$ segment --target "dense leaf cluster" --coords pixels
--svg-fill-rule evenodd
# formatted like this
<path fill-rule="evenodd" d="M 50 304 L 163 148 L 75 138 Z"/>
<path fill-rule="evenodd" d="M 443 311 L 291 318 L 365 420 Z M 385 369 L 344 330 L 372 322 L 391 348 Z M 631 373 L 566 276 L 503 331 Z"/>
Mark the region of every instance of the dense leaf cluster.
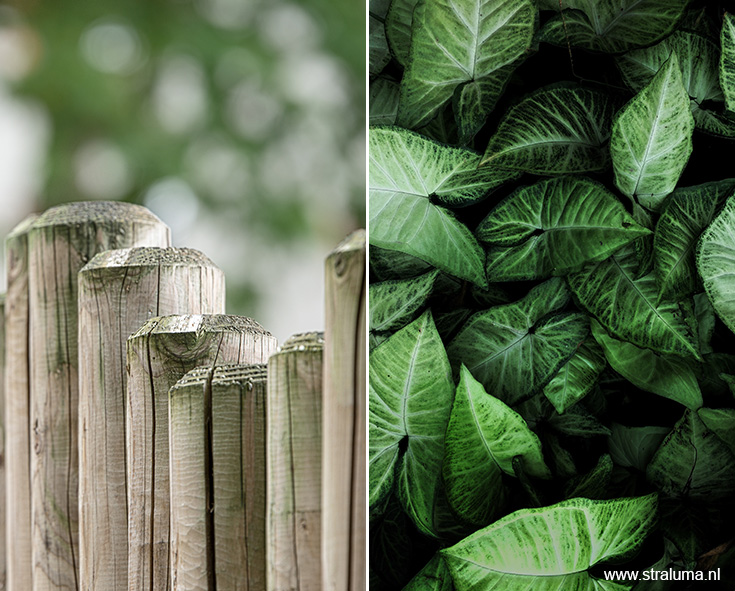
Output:
<path fill-rule="evenodd" d="M 371 0 L 370 6 L 370 475 L 370 589 L 442 590 L 527 589 L 629 589 L 631 585 L 603 579 L 608 565 L 673 572 L 721 568 L 721 583 L 707 583 L 707 589 L 732 588 L 735 463 L 735 180 L 730 168 L 735 149 L 735 22 L 724 3 L 670 0 Z M 637 582 L 637 591 L 698 588 L 677 581 Z"/>

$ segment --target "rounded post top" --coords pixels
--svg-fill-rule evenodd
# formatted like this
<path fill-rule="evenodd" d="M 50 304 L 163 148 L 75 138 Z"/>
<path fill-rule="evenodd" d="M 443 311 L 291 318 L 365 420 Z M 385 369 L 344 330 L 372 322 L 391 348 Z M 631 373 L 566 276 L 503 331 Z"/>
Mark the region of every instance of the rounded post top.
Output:
<path fill-rule="evenodd" d="M 79 225 L 89 223 L 103 224 L 113 222 L 124 223 L 163 224 L 163 222 L 149 210 L 143 206 L 126 202 L 110 201 L 86 201 L 82 202 L 71 202 L 52 207 L 47 210 L 38 217 L 33 225 L 34 228 L 49 226 L 56 226 Z"/>
<path fill-rule="evenodd" d="M 242 316 L 222 314 L 200 314 L 180 315 L 179 314 L 155 317 L 148 320 L 128 339 L 132 340 L 157 335 L 188 333 L 193 333 L 198 335 L 202 333 L 216 333 L 227 332 L 260 334 L 267 337 L 272 337 L 271 333 L 266 330 L 257 322 L 250 318 Z"/>
<path fill-rule="evenodd" d="M 298 351 L 306 351 L 319 352 L 323 350 L 324 342 L 324 333 L 320 331 L 300 333 L 292 335 L 278 349 L 276 354 L 280 354 Z"/>
<path fill-rule="evenodd" d="M 104 269 L 123 267 L 153 267 L 182 266 L 219 268 L 208 257 L 198 250 L 188 248 L 147 246 L 118 249 L 104 251 L 94 256 L 82 270 L 82 273 L 98 269 Z"/>

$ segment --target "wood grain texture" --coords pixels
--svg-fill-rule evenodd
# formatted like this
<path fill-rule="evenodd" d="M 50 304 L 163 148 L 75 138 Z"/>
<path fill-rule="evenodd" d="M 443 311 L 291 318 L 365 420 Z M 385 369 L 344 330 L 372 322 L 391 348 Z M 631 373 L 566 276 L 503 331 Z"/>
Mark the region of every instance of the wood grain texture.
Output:
<path fill-rule="evenodd" d="M 168 246 L 169 230 L 159 219 L 141 206 L 115 202 L 68 203 L 49 209 L 33 223 L 28 233 L 29 277 L 31 480 L 32 556 L 32 590 L 79 589 L 78 506 L 78 345 L 77 275 L 83 266 L 101 251 L 132 246 Z"/>
<path fill-rule="evenodd" d="M 267 393 L 267 481 L 266 548 L 267 564 L 266 591 L 321 591 L 322 579 L 321 554 L 321 424 L 323 335 L 319 332 L 292 336 L 268 362 Z"/>
<path fill-rule="evenodd" d="M 6 345 L 4 390 L 5 416 L 6 504 L 7 514 L 6 528 L 4 535 L 6 542 L 7 586 L 8 590 L 25 591 L 32 588 L 31 543 L 32 538 L 30 501 L 31 497 L 30 456 L 29 364 L 28 255 L 28 231 L 37 216 L 33 214 L 19 224 L 7 237 L 5 242 L 6 254 L 7 289 L 5 311 L 5 331 Z"/>
<path fill-rule="evenodd" d="M 365 459 L 366 451 L 366 339 L 365 316 L 366 255 L 364 230 L 359 230 L 348 237 L 328 256 L 325 266 L 324 392 L 322 414 L 322 523 L 323 591 L 363 591 L 366 586 L 366 536 L 365 525 L 366 503 Z"/>
<path fill-rule="evenodd" d="M 4 400 L 5 378 L 5 356 L 6 352 L 5 339 L 5 294 L 1 294 L 0 297 L 0 529 L 5 530 L 7 526 L 6 509 L 6 479 L 5 456 L 5 404 Z M 0 536 L 0 590 L 6 590 L 6 543 L 5 536 Z"/>
<path fill-rule="evenodd" d="M 206 256 L 196 250 L 177 248 L 138 247 L 127 249 L 106 251 L 95 256 L 79 273 L 79 314 L 80 380 L 79 389 L 80 459 L 79 474 L 80 588 L 86 591 L 128 588 L 127 481 L 125 435 L 126 403 L 126 340 L 149 318 L 163 314 L 223 313 L 225 308 L 224 275 Z"/>
<path fill-rule="evenodd" d="M 173 575 L 173 591 L 217 590 L 240 591 L 260 591 L 265 589 L 266 567 L 265 543 L 266 485 L 266 365 L 255 364 L 193 369 L 170 390 L 171 508 L 171 559 Z"/>
<path fill-rule="evenodd" d="M 212 316 L 170 316 L 151 319 L 129 338 L 127 345 L 129 373 L 128 379 L 127 436 L 129 567 L 128 584 L 130 590 L 168 591 L 171 587 L 170 548 L 170 502 L 168 404 L 169 389 L 188 372 L 197 367 L 226 363 L 264 363 L 277 345 L 276 339 L 253 320 L 244 317 L 216 315 Z"/>

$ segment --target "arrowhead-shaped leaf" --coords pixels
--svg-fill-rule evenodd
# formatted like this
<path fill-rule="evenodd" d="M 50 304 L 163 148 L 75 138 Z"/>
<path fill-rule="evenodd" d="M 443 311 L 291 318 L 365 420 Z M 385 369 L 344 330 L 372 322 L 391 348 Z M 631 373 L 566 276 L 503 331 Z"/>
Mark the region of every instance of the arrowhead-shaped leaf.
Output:
<path fill-rule="evenodd" d="M 370 382 L 369 492 L 371 513 L 378 512 L 395 484 L 399 500 L 419 530 L 428 535 L 435 535 L 433 520 L 434 506 L 440 484 L 441 464 L 444 453 L 444 435 L 449 418 L 454 392 L 454 385 L 444 347 L 435 328 L 430 312 L 426 311 L 423 315 L 373 350 L 369 359 Z"/>
<path fill-rule="evenodd" d="M 697 247 L 696 256 L 696 265 L 703 282 L 705 290 L 715 311 L 720 318 L 731 331 L 735 332 L 735 236 L 732 231 L 735 226 L 735 196 L 731 196 L 726 201 L 722 210 L 702 234 Z"/>
<path fill-rule="evenodd" d="M 519 591 L 531 588 L 537 591 L 567 590 L 586 591 L 628 588 L 602 580 L 593 579 L 589 571 L 590 567 L 602 561 L 627 559 L 636 553 L 655 524 L 657 513 L 657 499 L 655 494 L 643 497 L 596 501 L 578 498 L 568 500 L 549 507 L 519 510 L 480 530 L 442 552 L 453 578 L 457 591 L 476 591 L 496 588 L 505 591 Z"/>
<path fill-rule="evenodd" d="M 587 179 L 574 177 L 563 177 L 544 181 L 528 187 L 521 187 L 494 208 L 478 226 L 475 234 L 480 241 L 492 245 L 488 252 L 486 268 L 489 279 L 494 282 L 545 278 L 551 275 L 562 275 L 581 268 L 586 262 L 605 260 L 619 248 L 650 231 L 636 223 L 617 198 L 602 185 Z"/>
<path fill-rule="evenodd" d="M 627 342 L 613 338 L 593 319 L 592 324 L 592 334 L 603 349 L 606 357 L 612 368 L 638 388 L 676 401 L 693 410 L 702 407 L 702 395 L 693 368 L 684 360 L 675 357 L 660 355 L 649 349 L 644 349 Z"/>
<path fill-rule="evenodd" d="M 729 13 L 723 14 L 723 20 L 721 32 L 721 54 L 719 68 L 720 83 L 724 95 L 727 108 L 730 111 L 735 111 L 735 16 Z"/>
<path fill-rule="evenodd" d="M 496 71 L 513 62 L 530 47 L 534 31 L 536 12 L 535 4 L 530 0 L 467 0 L 459 3 L 449 0 L 424 0 L 424 6 L 413 14 L 410 57 L 401 84 L 401 101 L 399 107 L 398 123 L 403 127 L 416 128 L 427 123 L 452 97 L 456 89 L 464 83 L 491 78 Z M 483 105 L 479 107 L 487 116 L 493 105 Z M 487 93 L 483 93 L 482 98 L 487 100 Z"/>
<path fill-rule="evenodd" d="M 385 27 L 389 45 L 398 62 L 404 67 L 408 63 L 411 41 L 411 34 L 414 11 L 418 3 L 418 0 L 393 0 L 387 13 Z"/>
<path fill-rule="evenodd" d="M 472 151 L 444 146 L 404 129 L 387 127 L 373 127 L 369 132 L 370 244 L 415 256 L 452 275 L 485 287 L 484 254 L 471 232 L 448 210 L 431 202 L 430 195 L 452 203 L 479 200 L 487 191 L 509 178 L 494 171 L 476 170 L 479 156 Z"/>
<path fill-rule="evenodd" d="M 673 191 L 692 151 L 692 135 L 694 123 L 690 108 L 690 100 L 682 81 L 677 55 L 673 52 L 648 85 L 643 88 L 620 112 L 613 125 L 610 147 L 615 175 L 616 186 L 628 197 L 636 197 L 640 204 L 652 210 L 657 210 L 667 195 Z"/>
<path fill-rule="evenodd" d="M 396 119 L 398 103 L 398 84 L 384 78 L 378 78 L 370 83 L 369 98 L 369 125 L 393 125 Z"/>
<path fill-rule="evenodd" d="M 662 442 L 670 432 L 670 428 L 657 426 L 630 427 L 614 423 L 612 427 L 612 432 L 608 439 L 609 450 L 611 457 L 617 465 L 626 468 L 632 468 L 644 472 L 654 454 Z"/>
<path fill-rule="evenodd" d="M 455 371 L 463 363 L 491 394 L 512 405 L 542 388 L 574 353 L 590 331 L 587 316 L 576 312 L 558 312 L 569 302 L 569 293 L 560 279 L 552 279 L 532 289 L 522 300 L 477 313 L 470 318 L 446 348 Z"/>
<path fill-rule="evenodd" d="M 613 115 L 617 105 L 607 93 L 572 86 L 553 86 L 540 89 L 509 110 L 489 142 L 480 166 L 491 165 L 541 175 L 569 174 L 604 170 L 609 164 L 607 149 Z"/>
<path fill-rule="evenodd" d="M 676 189 L 667 200 L 656 227 L 654 238 L 654 257 L 657 280 L 660 287 L 660 299 L 677 301 L 698 291 L 700 282 L 697 273 L 695 259 L 695 248 L 701 234 L 712 221 L 727 197 L 735 191 L 735 179 L 727 179 L 691 187 Z"/>
<path fill-rule="evenodd" d="M 621 53 L 633 48 L 652 44 L 670 32 L 680 18 L 689 0 L 564 0 L 563 5 L 567 10 L 547 22 L 540 34 L 540 40 L 567 47 L 567 42 L 573 46 L 609 53 Z"/>
<path fill-rule="evenodd" d="M 730 497 L 735 493 L 735 459 L 725 443 L 707 428 L 695 411 L 687 410 L 656 452 L 647 469 L 647 479 L 661 491 L 669 496 L 678 498 L 685 497 L 709 502 Z"/>
<path fill-rule="evenodd" d="M 701 408 L 698 412 L 700 418 L 708 429 L 716 434 L 727 446 L 731 453 L 735 455 L 735 409 L 729 408 L 712 409 L 710 408 Z"/>
<path fill-rule="evenodd" d="M 488 394 L 480 383 L 476 381 L 466 367 L 462 364 L 459 382 L 446 435 L 443 474 L 448 499 L 455 512 L 464 520 L 479 525 L 485 525 L 502 509 L 506 494 L 502 473 L 513 475 L 512 459 L 520 456 L 525 473 L 538 478 L 550 478 L 551 474 L 544 461 L 540 440 L 529 428 L 521 416 L 498 399 Z"/>
<path fill-rule="evenodd" d="M 567 276 L 569 286 L 581 306 L 599 321 L 615 338 L 662 353 L 699 357 L 698 342 L 689 325 L 683 318 L 678 305 L 673 303 L 656 304 L 658 297 L 658 290 L 653 273 L 639 279 L 635 279 L 638 265 L 634 248 L 627 246 L 605 261 L 588 265 L 581 271 Z"/>
<path fill-rule="evenodd" d="M 373 284 L 369 286 L 370 306 L 369 312 L 370 318 L 370 330 L 379 331 L 387 331 L 396 330 L 404 326 L 415 318 L 431 292 L 439 272 L 435 270 L 413 279 L 387 281 Z"/>
<path fill-rule="evenodd" d="M 441 555 L 437 553 L 432 558 L 403 589 L 403 591 L 454 591 L 454 587 L 452 581 L 451 576 L 444 560 Z"/>
<path fill-rule="evenodd" d="M 600 374 L 606 368 L 606 361 L 602 350 L 594 339 L 588 337 L 577 350 L 572 357 L 559 371 L 543 389 L 543 393 L 552 404 L 558 413 L 562 413 L 592 391 Z"/>

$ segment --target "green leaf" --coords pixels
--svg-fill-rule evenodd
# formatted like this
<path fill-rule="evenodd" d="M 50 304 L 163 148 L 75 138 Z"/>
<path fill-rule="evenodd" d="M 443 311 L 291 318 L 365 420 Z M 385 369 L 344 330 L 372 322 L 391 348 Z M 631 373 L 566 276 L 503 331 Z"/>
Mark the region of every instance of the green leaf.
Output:
<path fill-rule="evenodd" d="M 385 22 L 386 34 L 391 49 L 398 62 L 405 67 L 408 62 L 411 43 L 411 32 L 415 7 L 419 4 L 418 0 L 392 0 Z"/>
<path fill-rule="evenodd" d="M 370 307 L 369 311 L 370 319 L 370 330 L 381 331 L 395 330 L 404 326 L 416 318 L 431 292 L 439 272 L 435 270 L 413 279 L 389 281 L 373 284 L 369 286 Z"/>
<path fill-rule="evenodd" d="M 567 436 L 587 438 L 603 435 L 606 436 L 610 434 L 610 430 L 593 414 L 587 410 L 582 406 L 576 406 L 563 415 L 556 413 L 552 414 L 548 421 L 549 426 L 559 433 Z"/>
<path fill-rule="evenodd" d="M 512 459 L 520 455 L 525 473 L 538 478 L 550 478 L 551 474 L 544 461 L 540 442 L 520 415 L 498 399 L 488 394 L 463 364 L 460 370 L 460 378 L 446 435 L 443 474 L 448 498 L 452 507 L 461 519 L 479 525 L 485 525 L 501 510 L 505 502 L 506 492 L 501 473 L 513 475 Z"/>
<path fill-rule="evenodd" d="M 689 0 L 564 0 L 563 4 L 568 10 L 548 21 L 540 33 L 540 40 L 566 47 L 568 43 L 574 46 L 607 53 L 621 53 L 633 48 L 652 44 L 666 35 L 674 28 Z"/>
<path fill-rule="evenodd" d="M 721 52 L 719 68 L 720 83 L 724 95 L 727 108 L 730 111 L 735 111 L 735 17 L 729 13 L 724 13 L 721 32 Z"/>
<path fill-rule="evenodd" d="M 735 409 L 727 408 L 714 409 L 708 408 L 699 408 L 698 413 L 700 418 L 706 427 L 716 435 L 727 447 L 734 456 L 735 454 Z"/>
<path fill-rule="evenodd" d="M 476 591 L 496 588 L 505 591 L 519 591 L 531 588 L 537 591 L 565 590 L 584 591 L 615 589 L 627 589 L 627 587 L 592 577 L 587 569 L 603 561 L 628 559 L 637 552 L 655 524 L 657 512 L 657 500 L 655 494 L 643 497 L 596 501 L 578 498 L 565 501 L 549 507 L 519 510 L 476 532 L 455 545 L 442 551 L 458 591 Z"/>
<path fill-rule="evenodd" d="M 447 357 L 429 311 L 396 333 L 372 352 L 369 359 L 370 391 L 369 484 L 371 513 L 378 511 L 395 484 L 399 500 L 419 530 L 428 535 L 434 535 L 433 515 L 435 499 L 440 482 L 441 464 L 444 452 L 444 437 L 454 394 L 454 386 Z M 401 454 L 401 443 L 405 443 L 405 452 Z"/>
<path fill-rule="evenodd" d="M 370 83 L 369 98 L 369 125 L 391 125 L 395 123 L 397 113 L 398 101 L 398 84 L 384 78 L 378 78 Z"/>
<path fill-rule="evenodd" d="M 370 268 L 371 272 L 377 277 L 378 281 L 403 279 L 413 277 L 417 277 L 432 270 L 432 266 L 422 260 L 407 254 L 398 251 L 386 249 L 371 245 L 369 249 Z"/>
<path fill-rule="evenodd" d="M 609 485 L 614 465 L 609 454 L 603 454 L 594 468 L 586 474 L 571 479 L 565 486 L 565 498 L 582 497 L 592 499 L 601 499 L 609 497 L 610 489 Z"/>
<path fill-rule="evenodd" d="M 482 287 L 487 285 L 484 269 L 484 253 L 469 230 L 446 209 L 435 204 L 428 198 L 434 195 L 447 201 L 459 202 L 476 200 L 508 178 L 493 172 L 476 170 L 479 157 L 472 151 L 440 145 L 417 134 L 399 128 L 373 127 L 369 132 L 370 244 L 399 251 L 417 257 L 454 276 L 471 281 Z"/>
<path fill-rule="evenodd" d="M 608 439 L 609 452 L 616 465 L 626 468 L 632 468 L 644 472 L 654 454 L 671 430 L 667 427 L 654 426 L 632 427 L 612 423 L 612 432 Z"/>
<path fill-rule="evenodd" d="M 735 237 L 732 230 L 735 223 L 735 195 L 727 199 L 722 210 L 701 235 L 696 252 L 696 265 L 703 282 L 705 291 L 716 313 L 729 329 L 735 332 Z"/>
<path fill-rule="evenodd" d="M 374 78 L 380 73 L 390 60 L 390 54 L 386 37 L 385 36 L 384 22 L 371 14 L 369 20 L 369 69 L 370 77 Z"/>
<path fill-rule="evenodd" d="M 511 406 L 542 388 L 572 355 L 588 334 L 589 326 L 585 315 L 574 312 L 558 313 L 569 301 L 569 293 L 560 279 L 551 279 L 533 289 L 522 299 L 514 303 L 495 307 L 472 316 L 448 345 L 447 352 L 456 371 L 463 362 L 472 374 L 482 383 L 486 390 Z"/>
<path fill-rule="evenodd" d="M 452 581 L 451 576 L 444 560 L 438 552 L 432 558 L 403 589 L 403 591 L 454 591 L 454 587 Z"/>
<path fill-rule="evenodd" d="M 592 334 L 602 348 L 611 367 L 638 388 L 670 399 L 680 403 L 686 407 L 695 410 L 703 405 L 701 392 L 692 366 L 680 358 L 660 355 L 651 350 L 638 347 L 630 343 L 613 338 L 596 322 L 592 321 Z"/>
<path fill-rule="evenodd" d="M 600 374 L 606 366 L 606 361 L 602 350 L 594 339 L 588 337 L 577 350 L 572 357 L 559 371 L 543 389 L 543 393 L 552 404 L 558 413 L 562 414 L 569 408 L 574 405 L 592 391 Z"/>
<path fill-rule="evenodd" d="M 536 6 L 531 0 L 467 0 L 459 3 L 448 0 L 424 0 L 423 10 L 414 12 L 410 55 L 401 85 L 401 101 L 399 107 L 398 123 L 403 127 L 416 128 L 426 124 L 452 97 L 456 89 L 464 83 L 492 79 L 496 71 L 513 62 L 530 47 L 535 28 Z M 482 103 L 478 107 L 486 116 L 493 106 Z M 481 98 L 486 99 L 489 95 L 484 91 Z"/>
<path fill-rule="evenodd" d="M 616 185 L 627 197 L 636 197 L 640 204 L 652 210 L 657 210 L 667 195 L 673 191 L 692 151 L 692 137 L 694 122 L 689 106 L 690 100 L 682 81 L 677 55 L 673 52 L 648 85 L 641 90 L 619 113 L 613 124 L 610 146 Z"/>
<path fill-rule="evenodd" d="M 668 496 L 710 502 L 731 497 L 735 491 L 735 459 L 725 443 L 710 431 L 695 412 L 688 409 L 658 449 L 647 468 L 647 480 Z"/>
<path fill-rule="evenodd" d="M 580 268 L 584 263 L 606 259 L 622 246 L 651 232 L 635 222 L 619 200 L 601 184 L 583 178 L 563 177 L 543 181 L 529 187 L 521 187 L 494 208 L 478 226 L 475 233 L 479 241 L 492 245 L 488 252 L 486 270 L 489 278 L 494 282 L 545 278 L 551 275 L 562 275 Z"/>
<path fill-rule="evenodd" d="M 735 179 L 723 180 L 675 190 L 666 201 L 664 208 L 657 224 L 654 236 L 654 257 L 657 280 L 660 287 L 660 299 L 677 301 L 698 291 L 700 283 L 696 268 L 695 255 L 695 247 L 703 230 L 710 224 L 727 197 L 735 191 Z"/>
<path fill-rule="evenodd" d="M 607 147 L 610 136 L 612 118 L 617 106 L 609 94 L 589 89 L 563 85 L 542 88 L 527 97 L 508 111 L 490 140 L 480 166 L 491 165 L 541 175 L 553 175 L 605 170 L 609 163 Z"/>
<path fill-rule="evenodd" d="M 608 260 L 588 265 L 581 271 L 567 276 L 567 281 L 579 304 L 602 324 L 612 336 L 638 346 L 659 352 L 698 358 L 697 340 L 682 315 L 678 305 L 671 303 L 656 304 L 659 292 L 652 273 L 640 279 L 635 279 L 638 264 L 634 249 L 627 245 Z"/>

